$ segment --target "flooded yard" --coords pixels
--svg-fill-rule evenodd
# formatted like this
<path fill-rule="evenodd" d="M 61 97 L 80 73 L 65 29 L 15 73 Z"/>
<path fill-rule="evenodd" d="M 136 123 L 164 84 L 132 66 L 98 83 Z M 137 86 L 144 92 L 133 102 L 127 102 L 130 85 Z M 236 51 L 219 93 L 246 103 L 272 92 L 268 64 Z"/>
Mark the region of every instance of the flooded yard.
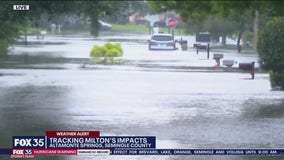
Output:
<path fill-rule="evenodd" d="M 280 91 L 271 91 L 268 73 L 257 73 L 254 80 L 248 79 L 250 74 L 244 73 L 222 72 L 195 72 L 185 69 L 177 69 L 169 71 L 162 68 L 148 69 L 139 67 L 140 64 L 168 66 L 167 70 L 172 66 L 214 66 L 215 62 L 212 58 L 207 61 L 205 53 L 196 55 L 194 51 L 148 51 L 146 43 L 140 42 L 148 36 L 144 36 L 136 42 L 129 41 L 121 42 L 124 52 L 124 59 L 136 65 L 104 66 L 99 65 L 92 69 L 82 68 L 80 63 L 71 64 L 49 63 L 50 66 L 59 65 L 63 69 L 0 69 L 0 129 L 1 133 L 0 142 L 0 147 L 11 147 L 12 135 L 43 135 L 48 130 L 99 130 L 103 136 L 127 136 L 138 135 L 156 136 L 157 142 L 157 148 L 173 149 L 186 148 L 284 148 L 284 142 L 281 138 L 284 134 L 284 93 Z M 70 58 L 89 58 L 90 48 L 95 44 L 102 44 L 106 41 L 102 39 L 95 40 L 87 36 L 82 38 L 74 37 L 56 37 L 55 40 L 67 42 L 64 44 L 37 45 L 33 47 L 15 46 L 12 55 L 22 54 L 35 55 L 40 55 Z M 245 159 L 281 159 L 281 157 L 212 156 L 214 157 L 200 156 L 111 156 L 107 157 L 93 157 L 93 159 L 178 159 Z M 226 57 L 233 58 L 237 61 L 247 61 L 258 60 L 256 55 L 236 55 L 232 53 L 224 53 Z M 55 159 L 85 159 L 76 157 L 55 157 Z M 110 40 L 113 37 L 105 37 Z"/>

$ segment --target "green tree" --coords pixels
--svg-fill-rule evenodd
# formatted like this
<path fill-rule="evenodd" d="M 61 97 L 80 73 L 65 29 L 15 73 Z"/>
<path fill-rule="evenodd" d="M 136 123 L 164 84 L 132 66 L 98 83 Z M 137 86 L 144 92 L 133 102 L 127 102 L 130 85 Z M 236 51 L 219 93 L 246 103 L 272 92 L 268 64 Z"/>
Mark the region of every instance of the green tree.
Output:
<path fill-rule="evenodd" d="M 259 40 L 258 50 L 260 58 L 260 63 L 262 67 L 270 71 L 270 78 L 272 87 L 280 87 L 284 90 L 284 45 L 283 47 L 284 41 L 283 39 L 284 35 L 284 17 L 277 17 L 268 22 L 261 32 Z"/>
<path fill-rule="evenodd" d="M 129 10 L 129 13 L 130 15 L 136 12 L 140 12 L 139 13 L 140 16 L 144 16 L 148 14 L 150 11 L 150 4 L 149 6 L 148 2 L 144 1 L 124 1 L 126 2 L 128 6 L 127 5 L 127 10 Z"/>
<path fill-rule="evenodd" d="M 234 32 L 238 31 L 238 22 L 237 22 L 233 20 L 226 20 L 216 15 L 210 15 L 204 20 L 199 22 L 193 23 L 189 22 L 191 26 L 187 27 L 187 29 L 190 34 L 194 34 L 200 32 L 210 32 L 213 39 L 213 40 L 217 39 L 216 40 L 220 38 L 218 37 L 222 37 L 222 44 L 225 45 L 226 43 L 226 38 L 227 36 L 231 37 Z M 231 19 L 231 17 L 227 18 L 230 19 Z"/>
<path fill-rule="evenodd" d="M 261 14 L 270 7 L 270 12 L 272 7 L 275 3 L 274 2 L 256 1 L 182 1 L 174 0 L 172 1 L 152 1 L 150 2 L 152 9 L 156 12 L 165 12 L 170 10 L 174 10 L 182 16 L 183 21 L 187 23 L 188 29 L 191 25 L 195 24 L 200 25 L 196 28 L 201 28 L 201 22 L 209 16 L 217 14 L 225 20 L 225 21 L 236 22 L 236 26 L 238 30 L 238 35 L 237 46 L 240 46 L 240 42 L 242 35 L 244 31 L 250 29 L 253 23 L 253 18 L 256 18 L 255 13 L 258 13 L 258 10 Z M 258 30 L 257 21 L 255 21 L 256 30 L 254 28 L 256 34 Z M 256 41 L 257 36 L 254 37 L 255 41 Z"/>
<path fill-rule="evenodd" d="M 0 1 L 0 54 L 6 54 L 8 46 L 16 39 L 19 35 L 21 31 L 25 31 L 28 26 L 30 21 L 36 21 L 40 18 L 42 14 L 48 15 L 48 20 L 63 14 L 77 14 L 86 18 L 90 18 L 91 24 L 91 35 L 98 36 L 99 26 L 98 19 L 107 15 L 111 15 L 116 13 L 116 11 L 120 10 L 122 5 L 122 1 L 35 1 L 31 0 L 29 1 Z M 27 4 L 31 7 L 29 11 L 13 11 L 12 9 L 14 4 Z"/>
<path fill-rule="evenodd" d="M 11 43 L 15 41 L 15 38 L 17 38 L 19 32 L 22 30 L 23 26 L 27 25 L 27 21 L 26 17 L 28 13 L 26 12 L 13 11 L 12 8 L 15 3 L 17 4 L 17 2 L 4 1 L 0 1 L 0 55 L 5 55 L 7 52 L 8 47 Z"/>
<path fill-rule="evenodd" d="M 98 23 L 99 18 L 103 18 L 108 16 L 112 16 L 121 11 L 123 7 L 123 2 L 121 1 L 101 1 L 95 0 L 97 1 L 76 1 L 75 3 L 77 7 L 76 10 L 77 13 L 86 19 L 89 18 L 91 23 L 91 34 L 95 36 L 98 36 L 99 31 L 100 27 L 99 22 Z"/>
<path fill-rule="evenodd" d="M 69 3 L 65 1 L 59 2 L 61 1 L 0 1 L 0 54 L 4 55 L 7 53 L 7 49 L 10 44 L 13 43 L 20 34 L 20 32 L 25 31 L 28 26 L 30 21 L 39 18 L 41 14 L 46 13 L 47 13 L 51 16 L 54 16 L 63 13 L 68 12 L 72 12 L 73 6 L 74 8 L 73 2 Z M 17 4 L 27 4 L 30 6 L 30 10 L 26 11 L 12 11 L 13 5 Z"/>

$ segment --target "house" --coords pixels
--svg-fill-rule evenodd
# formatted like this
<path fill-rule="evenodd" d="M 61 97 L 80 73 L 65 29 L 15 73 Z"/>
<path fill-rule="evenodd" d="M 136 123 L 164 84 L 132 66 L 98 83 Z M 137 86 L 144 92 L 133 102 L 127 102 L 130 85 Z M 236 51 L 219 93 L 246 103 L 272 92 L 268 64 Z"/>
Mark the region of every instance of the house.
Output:
<path fill-rule="evenodd" d="M 152 15 L 149 14 L 145 16 L 139 16 L 139 14 L 137 12 L 130 16 L 129 17 L 129 23 L 134 24 L 142 25 L 151 26 L 153 27 L 154 23 L 158 21 L 163 22 L 165 22 L 167 26 L 167 24 L 168 20 L 173 17 L 176 21 L 178 25 L 181 21 L 181 17 L 178 14 L 172 13 L 169 14 L 165 13 L 158 14 Z"/>

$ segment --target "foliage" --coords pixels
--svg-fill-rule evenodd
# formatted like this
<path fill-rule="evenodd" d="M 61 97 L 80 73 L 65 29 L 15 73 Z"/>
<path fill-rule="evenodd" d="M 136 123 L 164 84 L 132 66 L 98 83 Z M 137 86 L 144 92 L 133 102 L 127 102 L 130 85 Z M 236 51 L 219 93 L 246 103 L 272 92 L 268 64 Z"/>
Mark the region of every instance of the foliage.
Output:
<path fill-rule="evenodd" d="M 103 46 L 94 45 L 94 46 L 91 51 L 90 56 L 93 57 L 121 57 L 123 55 L 123 51 L 120 44 L 118 43 L 111 43 L 109 42 L 107 43 Z"/>
<path fill-rule="evenodd" d="M 15 41 L 15 38 L 17 38 L 18 34 L 23 26 L 26 24 L 25 13 L 21 14 L 18 12 L 11 12 L 12 9 L 11 8 L 15 2 L 1 2 L 0 0 L 0 55 L 2 55 L 6 54 L 8 50 L 7 49 L 10 44 Z"/>
<path fill-rule="evenodd" d="M 284 88 L 284 45 L 283 47 L 284 41 L 284 17 L 277 17 L 267 23 L 265 27 L 263 29 L 259 37 L 258 50 L 260 58 L 260 63 L 262 66 L 264 68 L 271 71 L 270 73 L 272 86 L 274 87 L 279 86 L 283 88 Z"/>
<path fill-rule="evenodd" d="M 100 63 L 107 64 L 120 64 L 123 62 L 119 61 L 121 60 L 115 61 L 114 57 L 119 57 L 123 56 L 123 51 L 121 47 L 120 43 L 112 43 L 108 42 L 103 46 L 94 45 L 94 46 L 91 51 L 90 56 L 93 57 L 93 62 L 97 64 L 102 64 Z"/>
<path fill-rule="evenodd" d="M 0 40 L 0 58 L 1 56 L 1 55 L 5 55 L 7 52 L 9 46 L 9 42 L 6 40 Z"/>
<path fill-rule="evenodd" d="M 104 47 L 105 47 L 107 52 L 106 51 L 106 56 L 109 57 L 121 57 L 123 55 L 123 51 L 121 47 L 121 44 L 119 43 L 114 43 L 114 44 L 109 42 L 107 43 L 106 43 Z"/>
<path fill-rule="evenodd" d="M 223 37 L 229 34 L 238 33 L 238 38 L 237 45 L 240 45 L 240 40 L 242 35 L 245 31 L 252 30 L 253 19 L 255 10 L 259 11 L 261 15 L 268 13 L 271 15 L 283 15 L 283 11 L 284 9 L 280 2 L 274 1 L 185 1 L 172 0 L 168 1 L 150 1 L 151 6 L 154 12 L 157 13 L 165 12 L 173 10 L 180 14 L 183 20 L 186 24 L 188 29 L 192 32 L 209 31 L 214 32 L 213 35 L 223 35 Z M 210 22 L 209 18 L 216 17 L 218 18 Z M 220 25 L 215 25 L 217 21 L 222 22 L 216 24 Z M 234 26 L 230 25 L 229 26 L 226 24 L 234 24 Z M 210 25 L 208 25 L 208 21 Z"/>
<path fill-rule="evenodd" d="M 149 2 L 151 6 L 154 13 L 159 13 L 169 11 L 176 11 L 180 14 L 183 19 L 184 22 L 188 22 L 190 20 L 189 19 L 193 22 L 197 22 L 201 20 L 203 20 L 207 17 L 208 17 L 212 10 L 212 2 L 210 1 L 186 1 L 173 0 L 169 1 L 151 1 Z"/>
<path fill-rule="evenodd" d="M 57 1 L 29 1 L 28 4 L 29 4 L 31 9 L 28 11 L 13 11 L 12 9 L 13 5 L 18 4 L 23 4 L 23 1 L 0 1 L 0 54 L 7 54 L 7 49 L 10 44 L 14 42 L 19 35 L 27 30 L 30 21 L 36 19 L 43 13 L 49 13 L 54 15 L 65 12 L 70 11 L 71 11 L 70 6 L 74 3 L 70 3 L 64 2 L 60 3 Z"/>
<path fill-rule="evenodd" d="M 269 72 L 271 85 L 273 88 L 279 88 L 283 90 L 284 88 L 284 71 L 280 72 L 275 72 L 271 71 Z"/>
<path fill-rule="evenodd" d="M 146 16 L 150 11 L 150 6 L 147 1 L 126 1 L 127 4 L 128 2 L 129 11 L 130 9 L 130 15 L 132 10 L 133 12 L 131 13 L 135 12 L 138 12 L 140 16 Z"/>
<path fill-rule="evenodd" d="M 98 36 L 98 31 L 99 33 L 100 26 L 98 22 L 99 18 L 103 18 L 107 16 L 112 16 L 122 9 L 123 3 L 122 1 L 77 1 L 75 2 L 77 7 L 76 9 L 79 15 L 82 15 L 85 19 L 89 18 L 91 23 L 91 34 L 94 36 Z"/>
<path fill-rule="evenodd" d="M 94 45 L 94 46 L 91 51 L 90 56 L 93 57 L 105 57 L 106 56 L 106 52 L 107 52 L 106 48 L 103 46 Z"/>
<path fill-rule="evenodd" d="M 162 12 L 174 10 L 181 15 L 182 19 L 186 23 L 187 27 L 187 32 L 194 34 L 200 32 L 205 32 L 209 31 L 216 40 L 218 37 L 222 36 L 223 39 L 226 39 L 226 36 L 230 36 L 235 32 L 240 32 L 239 40 L 241 35 L 247 27 L 246 28 L 245 24 L 251 24 L 247 22 L 252 18 L 248 18 L 246 10 L 248 4 L 244 2 L 212 1 L 179 1 L 175 0 L 173 1 L 169 1 L 165 2 L 159 1 L 150 2 L 151 5 L 154 11 L 158 12 Z M 238 40 L 238 44 L 241 42 Z M 242 9 L 242 11 L 239 10 Z"/>
<path fill-rule="evenodd" d="M 91 35 L 98 36 L 99 26 L 98 19 L 105 16 L 110 16 L 114 14 L 121 9 L 122 1 L 30 1 L 26 2 L 18 0 L 20 1 L 0 1 L 0 40 L 1 38 L 0 50 L 2 53 L 7 51 L 7 42 L 9 46 L 18 36 L 19 36 L 21 32 L 26 31 L 30 24 L 29 22 L 33 22 L 34 24 L 38 24 L 37 22 L 42 15 L 47 15 L 47 20 L 58 19 L 59 16 L 65 14 L 75 14 L 81 17 L 89 18 L 91 23 Z M 31 7 L 29 11 L 13 11 L 12 9 L 13 5 L 18 4 L 23 4 L 23 3 L 27 4 Z M 37 25 L 34 26 L 37 27 Z"/>
<path fill-rule="evenodd" d="M 115 48 L 111 48 L 113 49 L 108 49 L 107 53 L 106 54 L 107 57 L 121 57 L 122 56 L 122 52 Z"/>

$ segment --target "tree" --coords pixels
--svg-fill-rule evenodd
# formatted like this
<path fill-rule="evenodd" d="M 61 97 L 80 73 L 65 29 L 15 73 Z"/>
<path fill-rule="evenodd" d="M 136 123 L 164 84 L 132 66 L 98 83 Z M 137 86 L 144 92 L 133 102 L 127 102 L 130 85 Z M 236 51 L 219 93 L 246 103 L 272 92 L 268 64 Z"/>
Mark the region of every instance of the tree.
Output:
<path fill-rule="evenodd" d="M 91 22 L 91 35 L 98 36 L 99 26 L 98 19 L 103 16 L 115 14 L 121 7 L 122 1 L 0 1 L 0 54 L 6 54 L 8 46 L 19 36 L 21 30 L 25 30 L 28 26 L 30 21 L 37 21 L 43 13 L 44 14 L 48 15 L 48 21 L 60 15 L 69 13 L 81 15 L 86 18 L 90 18 Z M 14 4 L 29 4 L 31 10 L 25 11 L 13 11 L 12 8 Z"/>
<path fill-rule="evenodd" d="M 148 2 L 144 1 L 125 1 L 129 4 L 128 5 L 129 8 L 127 9 L 131 12 L 129 13 L 130 15 L 136 13 L 134 12 L 138 12 L 140 16 L 146 16 L 150 11 L 150 4 L 149 6 Z"/>
<path fill-rule="evenodd" d="M 0 1 L 0 47 L 0 55 L 5 55 L 7 52 L 8 47 L 13 41 L 14 43 L 15 38 L 17 38 L 18 34 L 22 28 L 24 26 L 27 24 L 27 20 L 26 18 L 27 12 L 21 13 L 22 12 L 12 11 L 12 6 L 17 2 L 4 1 Z"/>
<path fill-rule="evenodd" d="M 264 28 L 261 32 L 259 40 L 258 49 L 259 54 L 260 58 L 260 63 L 262 67 L 270 71 L 270 78 L 272 87 L 281 87 L 283 90 L 284 88 L 284 45 L 283 47 L 284 41 L 284 17 L 277 17 L 268 22 Z"/>
<path fill-rule="evenodd" d="M 91 24 L 91 34 L 95 36 L 98 36 L 99 31 L 100 27 L 98 21 L 100 17 L 104 17 L 110 15 L 115 14 L 115 11 L 120 10 L 122 3 L 119 1 L 77 1 L 76 4 L 78 6 L 77 9 L 78 13 L 82 15 L 85 18 L 90 18 Z"/>
<path fill-rule="evenodd" d="M 226 43 L 226 37 L 229 36 L 233 36 L 231 35 L 237 31 L 238 31 L 238 22 L 234 21 L 232 17 L 228 17 L 228 19 L 226 20 L 216 15 L 210 15 L 209 17 L 204 20 L 200 22 L 193 23 L 189 21 L 190 26 L 188 27 L 187 28 L 189 33 L 194 34 L 200 32 L 210 32 L 213 40 L 219 40 L 219 37 L 222 37 L 222 44 L 225 45 Z"/>
<path fill-rule="evenodd" d="M 20 32 L 24 30 L 25 31 L 29 24 L 29 21 L 39 18 L 42 13 L 47 13 L 51 16 L 54 16 L 63 13 L 67 12 L 71 12 L 74 6 L 73 3 L 68 3 L 65 1 L 59 2 L 61 1 L 26 1 L 29 5 L 31 9 L 27 11 L 13 11 L 12 9 L 13 5 L 18 4 L 23 4 L 26 2 L 24 1 L 0 1 L 0 54 L 4 55 L 7 53 L 7 49 L 10 44 L 14 42 L 17 37 L 19 36 Z"/>
<path fill-rule="evenodd" d="M 129 16 L 133 15 L 133 14 L 137 13 L 141 16 L 143 16 L 147 15 L 150 11 L 150 6 L 147 1 L 120 1 L 119 8 L 117 5 L 116 7 L 113 11 L 112 14 L 107 16 L 106 19 L 114 23 L 124 24 L 129 22 Z"/>
<path fill-rule="evenodd" d="M 230 20 L 240 23 L 237 24 L 238 30 L 238 35 L 237 46 L 240 46 L 241 37 L 244 31 L 252 27 L 248 27 L 247 24 L 251 25 L 252 20 L 253 19 L 249 17 L 254 17 L 255 11 L 263 11 L 264 8 L 267 7 L 266 3 L 262 1 L 181 1 L 176 0 L 172 1 L 164 1 L 166 2 L 158 1 L 150 2 L 152 7 L 155 12 L 164 12 L 170 10 L 174 10 L 181 15 L 184 22 L 190 27 L 191 24 L 200 24 L 200 22 L 209 16 L 217 14 L 221 17 L 227 21 L 230 16 Z"/>

